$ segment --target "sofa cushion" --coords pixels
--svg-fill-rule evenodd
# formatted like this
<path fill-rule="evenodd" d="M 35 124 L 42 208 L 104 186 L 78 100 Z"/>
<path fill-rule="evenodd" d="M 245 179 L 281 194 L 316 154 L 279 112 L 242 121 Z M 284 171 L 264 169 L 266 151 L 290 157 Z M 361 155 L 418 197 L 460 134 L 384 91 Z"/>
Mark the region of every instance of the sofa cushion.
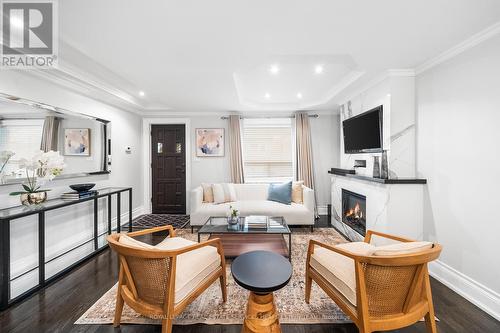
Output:
<path fill-rule="evenodd" d="M 307 209 L 304 205 L 292 203 L 289 205 L 282 204 L 277 202 L 264 200 L 250 200 L 246 201 L 238 201 L 233 205 L 238 208 L 241 216 L 257 215 L 278 216 L 284 217 L 288 225 L 296 225 L 307 224 L 312 218 L 311 216 L 312 212 Z"/>
<path fill-rule="evenodd" d="M 211 274 L 220 267 L 221 261 L 216 248 L 212 246 L 207 246 L 179 255 L 177 258 L 175 292 L 175 305 L 184 300 L 193 291 Z M 155 246 L 156 248 L 164 250 L 173 250 L 196 244 L 198 243 L 179 237 L 167 238 Z"/>
<path fill-rule="evenodd" d="M 267 200 L 268 190 L 269 184 L 234 184 L 234 189 L 235 187 L 236 194 L 238 201 L 251 200 Z"/>
<path fill-rule="evenodd" d="M 410 254 L 415 253 L 426 250 L 432 248 L 433 243 L 425 241 L 417 241 L 415 242 L 401 242 L 393 244 L 381 246 L 377 246 L 375 251 L 372 255 L 379 256 L 390 256 Z"/>
<path fill-rule="evenodd" d="M 212 184 L 204 183 L 201 184 L 203 191 L 203 202 L 212 203 L 214 202 L 213 192 L 212 188 Z"/>
<path fill-rule="evenodd" d="M 233 184 L 224 183 L 222 184 L 213 184 L 212 187 L 214 200 L 212 201 L 216 204 L 217 204 L 236 201 L 236 193 L 234 189 Z"/>
<path fill-rule="evenodd" d="M 225 203 L 219 204 L 207 203 L 203 203 L 200 207 L 199 211 L 197 212 L 203 212 L 203 214 L 207 216 L 207 218 L 211 216 L 214 217 L 225 217 L 230 208 L 228 207 L 232 206 L 236 209 L 238 209 L 238 202 L 234 202 L 232 203 Z"/>
<path fill-rule="evenodd" d="M 352 304 L 356 307 L 356 285 L 354 261 L 347 257 L 319 246 L 316 246 L 310 260 L 310 265 L 324 278 L 342 294 Z M 336 245 L 340 249 L 360 255 L 370 255 L 376 250 L 375 246 L 362 242 L 351 242 L 353 243 L 348 243 Z"/>
<path fill-rule="evenodd" d="M 291 201 L 298 204 L 302 204 L 303 202 L 303 181 L 296 181 L 292 183 L 292 188 Z"/>
<path fill-rule="evenodd" d="M 268 190 L 268 200 L 277 202 L 289 205 L 290 203 L 291 205 L 292 186 L 292 182 L 291 181 L 283 184 L 270 184 Z"/>
<path fill-rule="evenodd" d="M 301 204 L 291 203 L 291 205 L 287 205 L 276 202 L 264 200 L 247 200 L 221 204 L 203 203 L 199 206 L 197 211 L 191 214 L 191 225 L 203 225 L 211 216 L 222 217 L 226 216 L 230 206 L 239 210 L 241 216 L 258 215 L 283 216 L 289 225 L 300 225 L 311 224 L 314 220 L 313 211 L 310 211 L 305 205 Z"/>

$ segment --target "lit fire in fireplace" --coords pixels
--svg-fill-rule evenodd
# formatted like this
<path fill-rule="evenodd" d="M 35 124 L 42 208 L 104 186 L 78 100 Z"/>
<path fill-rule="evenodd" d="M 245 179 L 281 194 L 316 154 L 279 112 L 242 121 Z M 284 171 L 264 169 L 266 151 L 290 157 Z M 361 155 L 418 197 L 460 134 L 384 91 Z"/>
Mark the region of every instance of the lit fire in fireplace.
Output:
<path fill-rule="evenodd" d="M 359 205 L 358 201 L 354 207 L 355 208 L 351 208 L 346 212 L 345 216 L 348 218 L 360 219 L 363 218 L 363 213 L 361 209 L 360 204 Z"/>

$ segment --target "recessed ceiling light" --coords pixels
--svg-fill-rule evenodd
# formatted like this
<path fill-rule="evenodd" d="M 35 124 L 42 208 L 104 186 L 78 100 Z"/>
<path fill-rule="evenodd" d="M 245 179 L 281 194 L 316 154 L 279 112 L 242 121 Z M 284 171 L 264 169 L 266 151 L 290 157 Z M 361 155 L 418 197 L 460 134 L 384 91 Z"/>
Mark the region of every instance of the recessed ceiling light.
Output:
<path fill-rule="evenodd" d="M 271 95 L 268 93 L 267 93 L 263 96 L 267 99 L 270 99 Z"/>
<path fill-rule="evenodd" d="M 323 72 L 324 68 L 322 65 L 316 65 L 315 68 L 315 73 L 317 74 L 321 74 Z"/>
<path fill-rule="evenodd" d="M 303 96 L 302 93 L 298 92 L 300 93 L 296 93 L 298 94 L 296 95 L 298 99 L 302 99 Z"/>
<path fill-rule="evenodd" d="M 143 91 L 139 91 L 139 95 L 142 97 L 146 96 L 145 95 L 145 92 Z"/>
<path fill-rule="evenodd" d="M 276 65 L 271 65 L 269 69 L 270 73 L 273 74 L 278 74 L 280 70 L 279 66 L 275 64 Z"/>

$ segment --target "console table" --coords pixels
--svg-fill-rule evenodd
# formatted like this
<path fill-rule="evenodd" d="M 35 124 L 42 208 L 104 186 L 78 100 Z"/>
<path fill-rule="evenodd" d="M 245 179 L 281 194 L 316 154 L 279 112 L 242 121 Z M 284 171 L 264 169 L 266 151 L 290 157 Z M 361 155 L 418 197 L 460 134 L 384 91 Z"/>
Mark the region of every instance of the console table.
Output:
<path fill-rule="evenodd" d="M 128 187 L 111 187 L 107 188 L 99 189 L 96 195 L 73 201 L 65 201 L 61 199 L 53 199 L 36 206 L 17 206 L 0 210 L 0 310 L 4 309 L 16 302 L 21 301 L 54 280 L 67 273 L 76 266 L 86 260 L 107 248 L 108 244 L 98 247 L 98 238 L 106 233 L 111 235 L 112 229 L 112 196 L 117 195 L 116 209 L 117 215 L 117 232 L 121 232 L 121 194 L 128 191 L 129 205 L 129 213 L 128 230 L 132 232 L 132 188 Z M 52 210 L 61 209 L 89 201 L 93 201 L 93 238 L 78 245 L 66 251 L 47 261 L 45 257 L 45 213 Z M 38 215 L 38 249 L 39 253 L 38 266 L 27 271 L 11 279 L 10 274 L 10 223 L 16 223 L 14 220 L 31 215 Z M 94 246 L 94 251 L 88 255 L 72 264 L 49 278 L 45 278 L 45 265 L 50 262 L 92 241 Z M 10 297 L 10 287 L 11 281 L 31 272 L 38 269 L 38 284 L 20 295 L 12 299 Z M 107 197 L 108 202 L 107 219 L 108 229 L 104 232 L 98 235 L 98 199 Z"/>

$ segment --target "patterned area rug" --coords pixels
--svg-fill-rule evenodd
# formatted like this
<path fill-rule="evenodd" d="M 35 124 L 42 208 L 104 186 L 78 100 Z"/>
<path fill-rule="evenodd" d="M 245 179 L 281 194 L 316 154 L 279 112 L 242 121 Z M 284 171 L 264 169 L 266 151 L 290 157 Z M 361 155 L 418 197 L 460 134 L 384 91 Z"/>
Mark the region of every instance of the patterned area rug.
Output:
<path fill-rule="evenodd" d="M 132 223 L 134 228 L 147 229 L 160 226 L 171 225 L 176 229 L 181 229 L 185 227 L 189 223 L 190 219 L 189 215 L 160 214 L 144 214 L 134 219 Z"/>
<path fill-rule="evenodd" d="M 314 232 L 304 231 L 292 232 L 292 255 L 293 275 L 289 284 L 274 295 L 279 314 L 281 323 L 298 324 L 321 323 L 343 323 L 351 321 L 326 294 L 313 282 L 310 305 L 304 302 L 304 287 L 305 263 L 308 243 L 311 238 L 329 244 L 335 244 L 347 242 L 332 228 L 317 228 Z M 230 262 L 228 262 L 228 302 L 223 304 L 218 281 L 211 286 L 190 305 L 184 311 L 180 316 L 175 319 L 174 324 L 181 325 L 186 325 L 198 323 L 209 324 L 239 324 L 243 322 L 249 292 L 235 283 L 230 272 Z M 110 324 L 113 320 L 115 305 L 116 285 L 105 294 L 88 310 L 78 320 L 75 324 Z M 125 305 L 122 317 L 122 323 L 141 324 L 160 324 L 159 321 L 140 316 L 131 309 Z M 176 235 L 192 240 L 196 240 L 197 234 L 192 234 L 187 230 L 178 230 Z"/>

